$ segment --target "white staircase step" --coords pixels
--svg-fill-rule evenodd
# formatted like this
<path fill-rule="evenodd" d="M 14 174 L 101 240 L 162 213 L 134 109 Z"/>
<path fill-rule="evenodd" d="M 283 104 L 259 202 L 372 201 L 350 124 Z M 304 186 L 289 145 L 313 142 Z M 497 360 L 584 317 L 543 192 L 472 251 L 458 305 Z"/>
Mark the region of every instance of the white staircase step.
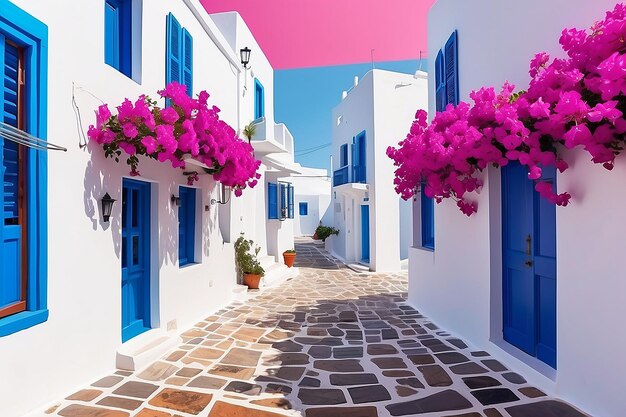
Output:
<path fill-rule="evenodd" d="M 360 273 L 369 273 L 370 271 L 370 267 L 362 264 L 351 263 L 353 264 L 348 264 L 346 265 L 347 267 L 355 272 Z"/>
<path fill-rule="evenodd" d="M 290 278 L 296 277 L 299 273 L 299 268 L 289 268 L 285 265 L 281 263 L 275 263 L 267 268 L 265 272 L 263 279 L 263 288 L 273 287 Z"/>
<path fill-rule="evenodd" d="M 276 263 L 275 258 L 274 256 L 263 256 L 258 258 L 260 264 L 263 269 L 266 269 L 270 267 L 274 264 Z"/>
<path fill-rule="evenodd" d="M 171 332 L 166 332 L 161 329 L 152 329 L 126 342 L 118 349 L 116 357 L 116 365 L 118 369 L 133 371 L 139 371 L 150 365 L 169 351 L 183 343 L 182 338 L 176 334 Z"/>
<path fill-rule="evenodd" d="M 245 285 L 240 284 L 236 284 L 236 285 L 232 290 L 234 301 L 245 301 L 247 298 L 248 287 Z"/>

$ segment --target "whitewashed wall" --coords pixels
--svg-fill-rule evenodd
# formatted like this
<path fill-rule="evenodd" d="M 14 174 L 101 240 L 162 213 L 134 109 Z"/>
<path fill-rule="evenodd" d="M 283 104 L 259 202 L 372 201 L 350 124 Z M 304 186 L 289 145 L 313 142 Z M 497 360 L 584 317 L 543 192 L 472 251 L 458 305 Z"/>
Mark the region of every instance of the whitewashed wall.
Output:
<path fill-rule="evenodd" d="M 294 236 L 312 236 L 320 222 L 333 207 L 330 207 L 331 199 L 331 182 L 326 169 L 308 169 L 302 173 L 305 176 L 293 176 L 291 179 L 294 185 L 295 196 L 294 209 Z M 299 215 L 299 205 L 302 201 L 308 203 L 308 214 L 304 216 Z"/>
<path fill-rule="evenodd" d="M 591 158 L 580 152 L 570 152 L 566 157 L 571 169 L 557 176 L 558 192 L 569 191 L 573 196 L 571 207 L 557 208 L 557 372 L 508 347 L 502 341 L 501 283 L 501 243 L 500 171 L 490 168 L 484 177 L 484 186 L 476 199 L 479 206 L 478 213 L 469 218 L 460 213 L 452 200 L 435 206 L 435 252 L 414 248 L 410 250 L 410 301 L 437 323 L 498 357 L 510 367 L 522 372 L 531 382 L 597 416 L 622 416 L 626 403 L 623 394 L 626 383 L 626 362 L 620 360 L 622 347 L 626 342 L 622 319 L 626 314 L 626 305 L 621 301 L 626 288 L 619 262 L 626 233 L 626 221 L 619 211 L 626 201 L 626 192 L 621 185 L 626 173 L 626 159 L 620 156 L 613 171 L 609 172 L 587 161 Z M 462 100 L 467 101 L 470 90 L 489 85 L 499 86 L 506 80 L 517 84 L 519 89 L 527 87 L 529 62 L 536 52 L 545 51 L 563 57 L 557 41 L 564 27 L 587 27 L 604 16 L 604 11 L 613 8 L 616 2 L 605 0 L 591 2 L 580 0 L 505 2 L 490 0 L 451 1 L 439 0 L 429 12 L 428 49 L 433 56 L 443 46 L 454 29 L 458 30 L 459 59 L 459 84 Z M 429 78 L 430 114 L 434 113 L 434 80 Z M 434 73 L 434 59 L 429 64 L 429 73 Z"/>
<path fill-rule="evenodd" d="M 401 200 L 395 192 L 393 181 L 395 168 L 391 159 L 387 157 L 386 151 L 389 146 L 394 146 L 405 137 L 414 119 L 416 109 L 428 109 L 427 77 L 426 73 L 420 72 L 416 75 L 374 70 L 374 120 L 375 134 L 373 147 L 374 151 L 374 165 L 368 167 L 368 176 L 371 174 L 374 179 L 370 189 L 370 216 L 375 219 L 376 225 L 372 234 L 372 254 L 375 260 L 374 268 L 378 271 L 396 271 L 401 269 L 400 261 L 408 256 L 408 244 L 411 240 L 410 228 L 401 233 L 401 226 L 411 223 L 411 211 L 406 209 L 406 203 L 400 204 Z"/>
<path fill-rule="evenodd" d="M 104 7 L 101 1 L 75 3 L 70 1 L 14 0 L 15 4 L 49 26 L 48 117 L 48 140 L 69 148 L 67 153 L 49 152 L 48 304 L 50 315 L 47 322 L 0 339 L 0 398 L 0 414 L 4 417 L 15 417 L 64 397 L 78 388 L 89 384 L 114 368 L 116 350 L 121 346 L 121 273 L 120 269 L 121 197 L 122 178 L 128 174 L 129 168 L 104 157 L 102 149 L 96 146 L 80 149 L 78 145 L 81 137 L 72 105 L 72 85 L 85 129 L 94 120 L 93 112 L 102 101 L 113 105 L 145 93 L 154 98 L 165 82 L 165 62 L 166 16 L 170 11 L 194 38 L 194 93 L 206 88 L 211 94 L 210 101 L 222 109 L 221 117 L 236 128 L 241 118 L 238 114 L 238 53 L 230 52 L 231 63 L 227 58 L 228 44 L 197 0 L 179 1 L 152 0 L 144 2 L 141 50 L 141 71 L 131 80 L 104 63 Z M 178 228 L 177 209 L 170 204 L 170 198 L 186 180 L 179 171 L 157 162 L 141 159 L 139 179 L 151 182 L 153 199 L 152 228 L 154 246 L 152 271 L 153 326 L 182 330 L 230 301 L 235 279 L 232 244 L 224 244 L 219 229 L 218 207 L 209 205 L 215 193 L 215 183 L 206 175 L 196 184 L 201 190 L 201 263 L 182 269 L 178 267 Z M 272 113 L 273 75 L 257 49 L 252 61 L 258 74 L 263 73 L 268 113 Z M 110 224 L 101 222 L 100 200 L 106 191 L 116 200 Z M 204 28 L 192 13 L 193 8 L 203 17 Z M 212 41 L 205 29 L 209 30 L 218 43 Z M 245 198 L 254 198 L 255 194 L 246 192 Z M 258 194 L 264 195 L 260 184 Z"/>
<path fill-rule="evenodd" d="M 427 81 L 425 73 L 415 75 L 379 70 L 373 70 L 366 74 L 333 111 L 333 146 L 332 150 L 333 170 L 340 169 L 340 146 L 344 143 L 352 144 L 352 138 L 365 130 L 367 142 L 367 193 L 356 194 L 352 192 L 345 194 L 335 187 L 337 198 L 332 201 L 342 204 L 342 212 L 335 211 L 335 227 L 340 228 L 340 235 L 333 237 L 328 241 L 333 253 L 349 262 L 359 260 L 361 251 L 361 204 L 370 204 L 370 269 L 377 271 L 397 271 L 401 269 L 401 259 L 406 259 L 411 238 L 410 229 L 405 233 L 400 233 L 400 224 L 411 224 L 411 210 L 401 210 L 400 199 L 394 191 L 393 180 L 394 164 L 386 155 L 386 149 L 403 139 L 410 128 L 417 108 L 427 109 Z"/>
<path fill-rule="evenodd" d="M 226 12 L 210 15 L 212 19 L 223 34 L 232 52 L 238 56 L 240 49 L 247 47 L 251 49 L 250 61 L 248 70 L 240 73 L 240 81 L 238 117 L 240 129 L 254 120 L 254 92 L 255 78 L 259 80 L 264 87 L 265 109 L 265 118 L 269 127 L 275 124 L 274 113 L 274 71 L 265 54 L 241 16 L 235 12 Z M 270 174 L 252 190 L 245 190 L 248 195 L 240 199 L 233 199 L 230 208 L 230 228 L 232 241 L 236 240 L 241 232 L 245 232 L 246 238 L 254 240 L 261 248 L 260 256 L 271 255 L 282 262 L 281 257 L 283 251 L 293 247 L 293 220 L 288 220 L 279 224 L 277 220 L 269 220 L 267 216 L 267 181 L 275 182 L 280 175 Z M 268 139 L 273 139 L 274 129 L 268 128 Z M 264 164 L 261 169 L 264 173 L 267 168 Z M 256 155 L 262 160 L 262 155 Z M 254 210 L 249 209 L 254 206 Z"/>

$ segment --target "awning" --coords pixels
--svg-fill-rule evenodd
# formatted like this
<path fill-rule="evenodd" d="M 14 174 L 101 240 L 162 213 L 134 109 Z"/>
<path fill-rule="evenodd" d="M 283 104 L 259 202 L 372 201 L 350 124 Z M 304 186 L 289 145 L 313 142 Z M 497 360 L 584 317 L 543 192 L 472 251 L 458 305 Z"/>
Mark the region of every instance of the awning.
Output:
<path fill-rule="evenodd" d="M 68 148 L 53 144 L 43 139 L 38 138 L 22 130 L 0 121 L 0 135 L 3 139 L 11 141 L 24 146 L 38 150 L 54 150 L 66 152 Z"/>

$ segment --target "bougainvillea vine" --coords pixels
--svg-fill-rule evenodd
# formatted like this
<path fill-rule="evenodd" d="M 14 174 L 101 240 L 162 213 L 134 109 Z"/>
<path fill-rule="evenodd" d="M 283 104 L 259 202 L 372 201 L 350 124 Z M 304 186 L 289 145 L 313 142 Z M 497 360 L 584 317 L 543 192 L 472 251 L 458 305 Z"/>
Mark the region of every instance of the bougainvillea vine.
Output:
<path fill-rule="evenodd" d="M 254 158 L 252 146 L 246 141 L 240 139 L 233 128 L 219 118 L 219 108 L 208 105 L 209 94 L 204 90 L 195 98 L 189 97 L 186 92 L 186 87 L 174 82 L 158 93 L 169 102 L 169 106 L 162 108 L 158 107 L 156 102 L 143 94 L 134 102 L 127 99 L 117 107 L 117 114 L 112 114 L 107 105 L 101 105 L 96 113 L 96 124 L 89 127 L 88 136 L 91 140 L 103 146 L 106 156 L 119 161 L 122 151 L 128 155 L 126 162 L 131 167 L 130 175 L 135 176 L 139 175 L 139 156 L 147 157 L 161 162 L 169 161 L 174 168 L 185 170 L 187 158 L 192 158 L 207 166 L 206 172 L 213 175 L 214 179 L 226 185 L 234 188 L 235 195 L 239 196 L 246 187 L 254 187 L 261 176 L 257 172 L 261 162 Z M 192 184 L 199 179 L 196 171 L 187 173 L 188 184 Z"/>
<path fill-rule="evenodd" d="M 398 148 L 389 147 L 387 153 L 397 167 L 394 183 L 397 192 L 405 199 L 409 199 L 422 188 L 424 193 L 438 202 L 445 198 L 455 199 L 460 210 L 468 216 L 477 211 L 477 205 L 468 195 L 481 187 L 479 173 L 489 166 L 503 167 L 515 160 L 528 168 L 528 178 L 536 182 L 535 189 L 544 198 L 560 206 L 567 206 L 572 196 L 568 193 L 554 194 L 550 184 L 541 180 L 543 166 L 555 166 L 561 173 L 569 167 L 562 157 L 563 150 L 581 147 L 590 154 L 591 160 L 609 170 L 613 168 L 616 156 L 625 148 L 626 122 L 624 115 L 626 108 L 626 6 L 619 4 L 601 21 L 596 23 L 588 30 L 567 29 L 562 32 L 560 43 L 567 56 L 563 59 L 552 59 L 545 53 L 538 53 L 529 65 L 531 80 L 527 90 L 515 93 L 514 86 L 506 83 L 498 94 L 493 87 L 482 88 L 469 94 L 473 104 L 461 103 L 457 106 L 448 105 L 445 111 L 436 114 L 432 122 L 428 125 L 426 112 L 419 110 L 410 131 Z"/>

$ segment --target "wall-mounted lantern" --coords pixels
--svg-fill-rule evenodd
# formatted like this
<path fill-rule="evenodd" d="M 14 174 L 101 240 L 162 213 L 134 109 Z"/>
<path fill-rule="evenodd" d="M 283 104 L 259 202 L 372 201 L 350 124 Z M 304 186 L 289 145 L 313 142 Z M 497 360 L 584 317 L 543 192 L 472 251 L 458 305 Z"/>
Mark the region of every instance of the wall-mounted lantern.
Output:
<path fill-rule="evenodd" d="M 211 199 L 210 203 L 213 205 L 217 203 L 222 205 L 226 204 L 230 201 L 231 193 L 231 188 L 221 183 L 220 182 L 220 187 L 218 193 L 218 198 L 216 199 Z"/>
<path fill-rule="evenodd" d="M 180 197 L 178 197 L 172 194 L 170 199 L 172 203 L 173 204 L 178 207 L 179 205 L 180 207 L 181 203 Z"/>
<path fill-rule="evenodd" d="M 246 68 L 247 70 L 248 63 L 249 65 L 251 50 L 247 47 L 240 49 L 240 52 L 241 62 L 245 70 Z"/>
<path fill-rule="evenodd" d="M 109 222 L 111 216 L 113 205 L 116 200 L 112 198 L 111 197 L 108 193 L 108 192 L 102 197 L 101 201 L 103 222 Z"/>

